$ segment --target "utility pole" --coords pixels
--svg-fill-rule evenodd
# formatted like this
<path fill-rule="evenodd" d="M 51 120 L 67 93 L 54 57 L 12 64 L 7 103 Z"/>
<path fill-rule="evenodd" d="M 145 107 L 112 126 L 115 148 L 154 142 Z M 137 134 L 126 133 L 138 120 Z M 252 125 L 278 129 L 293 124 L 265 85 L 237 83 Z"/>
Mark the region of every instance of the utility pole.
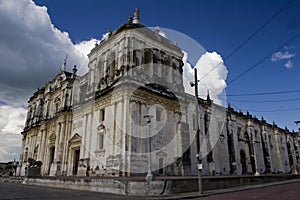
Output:
<path fill-rule="evenodd" d="M 300 123 L 300 120 L 294 122 L 298 126 L 299 123 Z M 300 134 L 300 128 L 298 129 L 298 134 Z M 298 136 L 299 136 L 299 135 Z"/>
<path fill-rule="evenodd" d="M 195 102 L 196 110 L 195 108 L 196 114 L 197 129 L 196 136 L 196 151 L 197 149 L 196 157 L 197 161 L 198 175 L 198 181 L 199 193 L 201 194 L 203 193 L 202 182 L 202 166 L 200 156 L 200 137 L 199 120 L 199 113 L 198 106 L 199 108 L 198 95 L 198 83 L 197 74 L 197 70 L 194 66 L 194 83 L 191 83 L 191 86 L 194 87 L 195 87 Z"/>

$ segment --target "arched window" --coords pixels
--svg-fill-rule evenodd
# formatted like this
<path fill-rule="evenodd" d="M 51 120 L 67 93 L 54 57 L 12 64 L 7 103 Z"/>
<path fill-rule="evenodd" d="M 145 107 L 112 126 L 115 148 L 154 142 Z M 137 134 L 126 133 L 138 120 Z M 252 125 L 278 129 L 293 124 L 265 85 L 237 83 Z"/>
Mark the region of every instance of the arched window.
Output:
<path fill-rule="evenodd" d="M 114 52 L 111 52 L 109 61 L 111 61 L 107 64 L 109 64 L 110 75 L 113 80 L 114 78 L 116 67 L 116 57 Z"/>
<path fill-rule="evenodd" d="M 103 124 L 100 124 L 97 129 L 98 130 L 97 137 L 97 150 L 103 150 L 104 148 L 104 142 L 105 128 Z"/>
<path fill-rule="evenodd" d="M 172 82 L 172 71 L 171 62 L 170 60 L 166 60 L 164 63 L 165 75 L 168 82 Z"/>
<path fill-rule="evenodd" d="M 101 59 L 98 63 L 97 70 L 97 75 L 96 75 L 98 79 L 97 78 L 98 82 L 104 75 L 103 71 L 104 71 L 103 61 L 102 63 Z"/>
<path fill-rule="evenodd" d="M 167 154 L 166 153 L 161 151 L 162 152 L 158 152 L 156 156 L 157 157 L 158 169 L 159 167 L 158 171 L 159 175 L 165 175 L 165 171 L 166 163 L 165 163 L 167 158 Z"/>
<path fill-rule="evenodd" d="M 144 52 L 144 63 L 147 64 L 152 63 L 153 59 L 153 56 L 151 51 L 147 50 Z"/>
<path fill-rule="evenodd" d="M 25 150 L 24 157 L 23 161 L 24 159 L 24 162 L 27 162 L 28 156 L 28 148 L 26 146 Z"/>
<path fill-rule="evenodd" d="M 145 71 L 147 75 L 151 76 L 153 72 L 153 68 L 152 70 L 153 67 L 152 64 L 153 66 L 152 62 L 153 64 L 153 55 L 151 51 L 150 50 L 146 50 L 144 53 L 144 57 Z"/>

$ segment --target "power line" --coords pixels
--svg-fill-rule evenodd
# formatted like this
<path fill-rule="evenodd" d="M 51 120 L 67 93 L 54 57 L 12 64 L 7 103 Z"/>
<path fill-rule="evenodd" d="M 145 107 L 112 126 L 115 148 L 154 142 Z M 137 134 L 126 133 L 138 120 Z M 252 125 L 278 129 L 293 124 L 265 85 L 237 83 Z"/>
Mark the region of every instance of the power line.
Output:
<path fill-rule="evenodd" d="M 290 43 L 298 37 L 300 36 L 300 32 L 299 32 L 296 34 L 288 40 L 288 41 L 281 45 L 277 48 L 272 51 L 271 52 L 261 59 L 255 64 L 241 73 L 237 76 L 229 81 L 227 84 L 227 86 L 238 79 L 242 76 L 244 75 L 258 66 L 262 63 L 269 57 L 274 53 L 272 52 L 276 52 L 280 50 Z"/>
<path fill-rule="evenodd" d="M 204 85 L 201 81 L 199 83 L 205 87 L 206 87 L 207 91 L 214 93 L 217 97 L 218 96 L 221 101 L 225 102 L 232 107 L 233 107 L 238 110 L 242 110 L 242 109 L 228 101 L 226 98 L 226 94 L 225 97 L 223 94 L 223 96 L 218 94 L 214 91 L 209 89 L 207 86 L 208 85 Z"/>
<path fill-rule="evenodd" d="M 229 94 L 225 96 L 255 96 L 270 95 L 284 94 L 291 93 L 295 93 L 300 92 L 300 90 L 290 90 L 288 91 L 283 91 L 271 92 L 255 93 L 238 94 Z"/>
<path fill-rule="evenodd" d="M 235 53 L 240 49 L 248 42 L 257 34 L 264 28 L 273 20 L 284 10 L 295 0 L 291 0 L 288 2 L 281 8 L 272 16 L 260 27 L 253 33 L 243 42 L 232 51 L 223 59 L 224 61 L 224 62 Z M 203 76 L 200 79 L 200 80 L 207 76 L 210 73 L 221 65 L 223 63 L 220 63 L 214 67 Z"/>
<path fill-rule="evenodd" d="M 258 29 L 248 38 L 236 48 L 228 55 L 226 56 L 224 60 L 226 60 L 230 57 L 242 47 L 257 34 L 268 24 L 275 18 L 284 10 L 295 0 L 291 0 L 288 2 L 279 10 L 269 19 Z"/>
<path fill-rule="evenodd" d="M 296 98 L 292 99 L 288 99 L 274 100 L 260 100 L 262 101 L 256 100 L 258 101 L 252 100 L 229 100 L 232 102 L 238 102 L 253 103 L 269 103 L 284 102 L 288 102 L 299 101 L 300 99 L 300 98 Z"/>
<path fill-rule="evenodd" d="M 290 109 L 285 109 L 271 110 L 248 110 L 251 112 L 261 112 L 259 113 L 267 112 L 271 113 L 272 112 L 282 112 L 293 111 L 300 110 L 300 108 L 288 108 Z"/>

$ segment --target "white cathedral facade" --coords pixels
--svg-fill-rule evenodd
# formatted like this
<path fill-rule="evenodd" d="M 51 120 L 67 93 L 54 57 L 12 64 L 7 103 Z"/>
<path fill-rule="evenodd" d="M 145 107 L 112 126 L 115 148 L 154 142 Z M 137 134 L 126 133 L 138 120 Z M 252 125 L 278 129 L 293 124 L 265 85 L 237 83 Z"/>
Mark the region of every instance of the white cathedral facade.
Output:
<path fill-rule="evenodd" d="M 268 123 L 263 119 L 258 119 L 247 113 L 238 112 L 229 106 L 226 108 L 215 105 L 208 95 L 207 99 L 198 99 L 199 109 L 194 104 L 194 97 L 184 92 L 183 81 L 183 53 L 179 47 L 157 33 L 143 26 L 140 22 L 138 10 L 135 10 L 134 18 L 129 18 L 128 22 L 109 34 L 107 38 L 95 46 L 89 54 L 89 71 L 83 76 L 76 75 L 76 65 L 71 72 L 66 72 L 64 66 L 54 79 L 33 94 L 28 103 L 28 110 L 25 128 L 22 133 L 23 137 L 18 174 L 24 176 L 28 169 L 28 157 L 43 162 L 40 172 L 42 176 L 120 176 L 124 177 L 137 176 L 143 176 L 150 172 L 156 176 L 188 176 L 197 175 L 197 145 L 196 136 L 199 124 L 200 157 L 203 165 L 202 175 L 229 175 L 281 173 L 296 173 L 300 162 L 299 153 L 299 138 L 297 134 Z"/>

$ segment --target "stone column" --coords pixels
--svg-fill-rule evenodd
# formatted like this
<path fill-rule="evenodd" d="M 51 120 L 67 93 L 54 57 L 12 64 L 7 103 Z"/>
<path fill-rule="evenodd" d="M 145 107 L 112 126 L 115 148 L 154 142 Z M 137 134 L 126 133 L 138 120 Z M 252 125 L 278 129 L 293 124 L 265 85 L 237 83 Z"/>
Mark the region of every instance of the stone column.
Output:
<path fill-rule="evenodd" d="M 51 164 L 50 169 L 50 174 L 48 175 L 53 176 L 57 175 L 57 172 L 60 171 L 60 167 L 58 163 L 59 163 L 59 143 L 60 135 L 61 123 L 58 123 L 56 127 L 56 136 L 55 147 L 54 158 L 54 162 Z"/>
<path fill-rule="evenodd" d="M 255 176 L 259 176 L 260 175 L 258 171 L 258 162 L 257 158 L 256 143 L 255 138 L 253 134 L 254 134 L 253 127 L 252 123 L 248 121 L 247 128 L 247 132 L 249 136 L 249 141 L 250 147 L 249 145 L 250 150 L 252 147 L 252 152 L 250 153 L 254 154 L 249 156 L 253 156 L 254 163 L 255 167 L 255 171 L 253 172 Z"/>
<path fill-rule="evenodd" d="M 283 172 L 283 163 L 281 153 L 280 147 L 281 149 L 280 141 L 279 136 L 280 138 L 278 131 L 277 132 L 276 128 L 274 128 L 274 133 L 273 131 L 275 143 L 276 155 L 277 167 L 276 165 L 277 171 Z"/>
<path fill-rule="evenodd" d="M 62 150 L 63 154 L 62 159 L 62 169 L 63 175 L 66 175 L 67 171 L 68 156 L 67 152 L 68 146 L 68 142 L 70 134 L 70 122 L 68 118 L 70 117 L 67 117 L 65 123 L 64 132 L 63 143 Z"/>
<path fill-rule="evenodd" d="M 269 141 L 268 137 L 268 133 L 267 133 L 265 125 L 262 125 L 261 130 L 262 137 L 262 141 L 261 142 L 265 144 L 265 148 L 267 149 L 267 154 L 268 152 L 269 157 L 266 159 L 268 163 L 265 163 L 265 167 L 267 171 L 267 164 L 271 165 L 270 166 L 270 171 L 272 171 L 273 165 L 271 157 L 271 153 Z M 264 156 L 266 156 L 265 154 Z"/>
<path fill-rule="evenodd" d="M 115 144 L 116 140 L 115 142 L 116 138 L 116 113 L 117 107 L 115 102 L 113 102 L 111 106 L 110 105 L 111 109 L 112 115 L 110 127 L 112 128 L 111 138 L 112 152 L 113 157 L 115 154 L 116 149 Z"/>
<path fill-rule="evenodd" d="M 57 160 L 61 162 L 62 161 L 63 153 L 64 136 L 65 132 L 65 122 L 61 122 L 60 127 L 61 125 L 60 129 L 59 140 L 59 144 L 57 149 L 58 151 L 58 155 Z"/>
<path fill-rule="evenodd" d="M 229 155 L 230 159 L 229 158 L 230 164 L 229 162 L 230 168 L 230 173 L 235 174 L 237 173 L 237 157 L 236 148 L 237 144 L 235 138 L 234 129 L 235 121 L 234 121 L 230 118 L 228 118 L 227 126 L 228 130 L 228 140 L 227 144 L 228 144 Z M 229 141 L 230 139 L 230 143 Z"/>
<path fill-rule="evenodd" d="M 148 107 L 148 113 L 147 111 L 147 107 L 144 103 L 140 103 L 139 118 L 139 124 L 138 124 L 140 128 L 139 133 L 139 152 L 147 152 L 149 148 L 148 149 L 149 142 L 152 143 L 150 142 L 152 141 L 148 141 L 147 137 L 149 137 L 149 140 L 150 140 L 148 126 L 144 118 L 145 115 L 148 114 L 155 116 L 152 112 L 151 114 L 150 107 Z M 153 128 L 156 127 L 155 121 L 157 121 L 152 118 L 151 123 L 151 130 L 149 131 L 153 131 Z M 146 136 L 146 138 L 144 137 Z M 142 142 L 143 140 L 143 144 Z"/>
<path fill-rule="evenodd" d="M 44 134 L 45 130 L 41 130 L 38 135 L 39 139 L 38 143 L 39 143 L 38 147 L 37 156 L 36 160 L 41 161 L 43 162 L 41 163 L 45 163 L 43 161 L 44 155 L 42 151 L 44 150 L 43 141 L 44 137 L 43 137 L 45 133 Z M 40 173 L 42 174 L 43 173 L 42 168 L 43 170 L 43 164 L 40 169 Z"/>
<path fill-rule="evenodd" d="M 85 122 L 84 125 L 84 131 L 82 135 L 82 141 L 80 149 L 80 158 L 85 158 L 86 154 L 86 137 L 88 126 L 88 124 L 89 114 L 85 114 L 84 117 Z"/>
<path fill-rule="evenodd" d="M 294 142 L 294 138 L 290 136 L 290 141 L 289 139 L 290 144 L 292 157 L 293 161 L 293 165 L 291 167 L 290 165 L 292 172 L 292 174 L 298 174 L 297 165 L 296 151 L 295 149 Z"/>
<path fill-rule="evenodd" d="M 41 156 L 40 160 L 43 162 L 42 169 L 41 171 L 42 175 L 46 173 L 44 170 L 47 169 L 44 167 L 48 166 L 46 164 L 46 161 L 48 158 L 49 157 L 45 155 L 46 151 L 47 146 L 46 148 L 47 133 L 47 129 L 44 129 L 42 137 L 41 150 Z"/>
<path fill-rule="evenodd" d="M 123 117 L 124 119 L 123 114 L 124 110 L 122 109 L 124 108 L 123 106 L 124 102 L 122 101 L 123 102 L 118 102 L 117 106 L 116 127 L 116 142 L 117 150 L 116 154 L 121 154 L 123 150 L 123 144 L 122 144 L 124 140 L 123 139 L 123 122 L 124 124 Z"/>
<path fill-rule="evenodd" d="M 129 97 L 126 95 L 125 94 L 122 104 L 122 132 L 121 130 L 122 136 L 122 153 L 123 165 L 122 169 L 123 173 L 122 176 L 126 176 L 126 173 L 128 169 L 127 167 L 128 165 L 128 160 L 129 158 L 127 156 L 128 147 L 127 136 L 129 133 L 129 127 L 130 119 L 129 121 L 130 116 L 129 109 Z M 127 149 L 126 147 L 127 145 Z"/>
<path fill-rule="evenodd" d="M 87 122 L 86 136 L 85 149 L 85 157 L 83 158 L 90 158 L 91 144 L 92 133 L 93 127 L 93 111 L 94 113 L 93 108 L 92 111 L 87 115 L 89 116 Z M 90 106 L 92 106 L 91 104 Z"/>

